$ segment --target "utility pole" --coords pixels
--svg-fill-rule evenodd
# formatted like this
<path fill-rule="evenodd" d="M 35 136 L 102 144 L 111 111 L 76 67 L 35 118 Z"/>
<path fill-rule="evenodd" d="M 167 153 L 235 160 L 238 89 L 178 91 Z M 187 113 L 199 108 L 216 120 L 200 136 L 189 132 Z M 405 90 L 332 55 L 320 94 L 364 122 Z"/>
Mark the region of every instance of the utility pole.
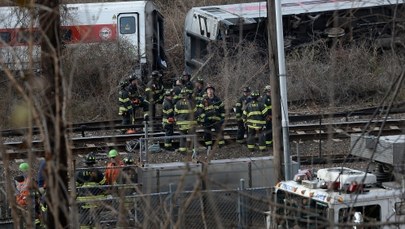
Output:
<path fill-rule="evenodd" d="M 291 179 L 291 165 L 289 141 L 289 128 L 287 94 L 286 75 L 285 62 L 283 28 L 282 19 L 281 0 L 276 0 L 272 1 L 267 1 L 268 23 L 269 56 L 270 76 L 270 80 L 272 87 L 271 95 L 272 99 L 272 112 L 273 120 L 272 118 L 273 130 L 273 148 L 275 165 L 280 166 L 284 161 L 284 179 Z M 278 167 L 274 167 L 280 170 L 282 169 Z"/>
<path fill-rule="evenodd" d="M 281 98 L 280 94 L 279 73 L 279 69 L 277 63 L 278 59 L 277 48 L 276 25 L 275 0 L 267 0 L 267 23 L 268 43 L 269 59 L 270 77 L 272 109 L 272 121 L 273 143 L 273 160 L 275 171 L 275 177 L 277 181 L 284 180 L 284 176 L 282 168 L 283 160 L 282 128 L 281 127 Z"/>
<path fill-rule="evenodd" d="M 69 228 L 69 209 L 67 148 L 67 143 L 65 137 L 66 130 L 65 126 L 63 113 L 64 103 L 64 91 L 62 81 L 62 70 L 60 64 L 61 43 L 60 34 L 60 21 L 59 0 L 37 0 L 39 25 L 39 30 L 42 36 L 40 41 L 41 51 L 41 64 L 42 74 L 48 84 L 45 90 L 45 94 L 42 101 L 43 110 L 45 118 L 45 129 L 47 133 L 47 137 L 44 141 L 46 168 L 47 202 L 48 208 L 47 228 Z"/>

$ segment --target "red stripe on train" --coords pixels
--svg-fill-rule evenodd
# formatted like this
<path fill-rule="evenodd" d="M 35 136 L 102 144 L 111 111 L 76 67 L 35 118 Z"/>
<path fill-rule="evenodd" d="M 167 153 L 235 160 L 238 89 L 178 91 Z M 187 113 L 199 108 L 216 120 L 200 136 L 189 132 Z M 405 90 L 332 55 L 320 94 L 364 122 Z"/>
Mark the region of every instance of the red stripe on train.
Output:
<path fill-rule="evenodd" d="M 117 31 L 116 24 L 100 24 L 96 25 L 81 25 L 65 26 L 61 26 L 61 37 L 64 42 L 68 44 L 81 43 L 96 43 L 106 41 L 112 41 L 117 40 Z M 25 46 L 28 44 L 30 37 L 28 28 L 18 28 L 14 29 L 0 29 L 0 47 L 11 46 Z M 34 27 L 32 35 L 35 44 L 37 44 L 40 34 L 36 28 Z"/>

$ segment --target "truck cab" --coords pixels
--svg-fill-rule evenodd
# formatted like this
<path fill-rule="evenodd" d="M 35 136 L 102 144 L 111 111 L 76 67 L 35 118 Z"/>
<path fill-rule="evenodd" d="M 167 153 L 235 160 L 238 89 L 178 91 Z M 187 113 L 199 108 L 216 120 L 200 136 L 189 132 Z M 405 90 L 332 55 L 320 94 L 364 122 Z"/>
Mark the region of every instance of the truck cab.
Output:
<path fill-rule="evenodd" d="M 396 182 L 377 182 L 376 175 L 358 170 L 342 167 L 319 169 L 316 174 L 312 175 L 312 172 L 308 170 L 300 171 L 292 180 L 279 182 L 275 187 L 275 206 L 270 213 L 268 217 L 268 228 L 306 228 L 405 228 L 405 224 L 400 224 L 405 221 L 405 202 L 403 198 L 403 187 Z"/>

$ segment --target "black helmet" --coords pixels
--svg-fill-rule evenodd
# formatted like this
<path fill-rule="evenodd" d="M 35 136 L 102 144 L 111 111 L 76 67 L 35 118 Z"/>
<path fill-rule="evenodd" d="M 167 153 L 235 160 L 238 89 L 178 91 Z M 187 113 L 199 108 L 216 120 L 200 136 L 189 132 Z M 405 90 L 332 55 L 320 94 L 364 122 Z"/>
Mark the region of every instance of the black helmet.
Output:
<path fill-rule="evenodd" d="M 210 84 L 208 84 L 205 90 L 206 92 L 210 87 L 214 92 L 215 90 L 215 88 Z"/>
<path fill-rule="evenodd" d="M 243 92 L 251 92 L 251 91 L 250 87 L 244 87 L 243 90 Z"/>
<path fill-rule="evenodd" d="M 252 99 L 258 99 L 260 95 L 260 93 L 255 91 L 256 92 L 252 92 L 250 96 L 251 96 Z"/>
<path fill-rule="evenodd" d="M 92 153 L 87 154 L 85 158 L 85 163 L 89 165 L 91 164 L 95 164 L 96 162 L 96 156 L 95 158 L 94 153 L 90 152 Z"/>
<path fill-rule="evenodd" d="M 184 70 L 182 75 L 185 76 L 189 76 L 190 78 L 191 75 L 188 71 Z"/>
<path fill-rule="evenodd" d="M 124 163 L 128 165 L 133 164 L 134 164 L 134 161 L 132 157 L 125 157 L 123 160 Z"/>
<path fill-rule="evenodd" d="M 196 81 L 197 82 L 201 84 L 204 84 L 204 80 L 200 77 L 198 77 Z"/>
<path fill-rule="evenodd" d="M 152 78 L 157 77 L 161 77 L 162 75 L 159 71 L 155 70 L 154 71 L 153 70 L 151 74 Z"/>
<path fill-rule="evenodd" d="M 129 77 L 128 79 L 129 81 L 130 82 L 134 80 L 139 80 L 140 79 L 140 75 L 139 77 L 136 73 L 132 73 Z"/>
<path fill-rule="evenodd" d="M 129 81 L 127 80 L 121 80 L 119 83 L 119 87 L 121 88 L 125 88 L 129 83 Z"/>

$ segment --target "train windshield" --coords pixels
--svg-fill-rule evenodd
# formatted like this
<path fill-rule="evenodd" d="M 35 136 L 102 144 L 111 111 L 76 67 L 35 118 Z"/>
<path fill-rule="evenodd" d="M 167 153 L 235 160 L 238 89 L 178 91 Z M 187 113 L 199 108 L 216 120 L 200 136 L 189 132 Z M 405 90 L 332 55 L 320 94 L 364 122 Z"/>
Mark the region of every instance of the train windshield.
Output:
<path fill-rule="evenodd" d="M 314 229 L 327 228 L 329 227 L 328 212 L 328 205 L 325 203 L 320 201 L 316 201 L 310 198 L 287 192 L 282 190 L 278 190 L 276 194 L 276 198 L 277 206 L 275 211 L 276 215 L 276 222 L 279 228 L 309 228 Z"/>

